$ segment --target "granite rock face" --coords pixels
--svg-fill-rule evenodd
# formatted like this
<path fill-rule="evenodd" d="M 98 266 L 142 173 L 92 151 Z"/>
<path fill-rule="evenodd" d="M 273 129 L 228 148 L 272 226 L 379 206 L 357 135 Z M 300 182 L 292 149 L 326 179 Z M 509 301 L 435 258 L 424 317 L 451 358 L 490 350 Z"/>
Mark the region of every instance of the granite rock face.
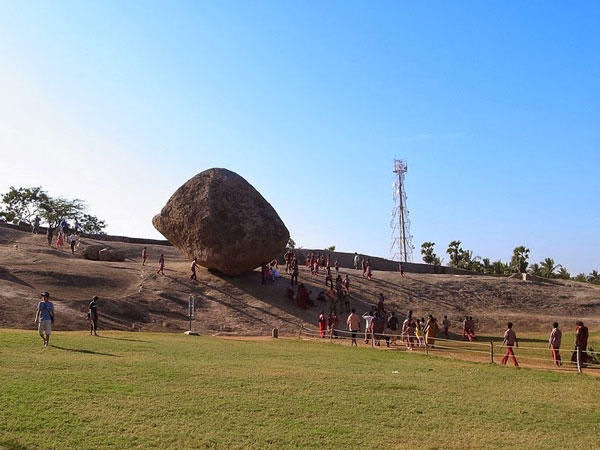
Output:
<path fill-rule="evenodd" d="M 199 173 L 180 187 L 171 197 L 158 215 L 153 218 L 153 226 L 190 259 L 197 258 L 198 264 L 210 269 L 215 269 L 227 275 L 241 275 L 280 255 L 288 242 L 289 232 L 275 210 L 252 185 L 236 173 L 223 168 L 214 168 Z"/>
<path fill-rule="evenodd" d="M 102 248 L 98 253 L 99 259 L 101 261 L 122 262 L 125 260 L 125 256 L 120 252 L 116 250 L 106 248 Z"/>

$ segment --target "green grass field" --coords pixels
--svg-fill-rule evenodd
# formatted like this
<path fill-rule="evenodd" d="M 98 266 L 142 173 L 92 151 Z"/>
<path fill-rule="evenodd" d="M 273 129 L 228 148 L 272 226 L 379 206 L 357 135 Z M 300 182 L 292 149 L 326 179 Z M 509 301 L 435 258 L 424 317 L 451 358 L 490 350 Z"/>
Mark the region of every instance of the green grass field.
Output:
<path fill-rule="evenodd" d="M 592 376 L 507 367 L 449 359 L 406 352 L 382 351 L 291 339 L 244 341 L 166 334 L 108 332 L 98 339 L 79 332 L 53 333 L 51 347 L 45 349 L 35 331 L 0 330 L 0 449 L 99 449 L 292 448 L 498 448 L 508 446 L 523 448 L 591 448 L 598 444 L 600 420 L 600 379 Z"/>

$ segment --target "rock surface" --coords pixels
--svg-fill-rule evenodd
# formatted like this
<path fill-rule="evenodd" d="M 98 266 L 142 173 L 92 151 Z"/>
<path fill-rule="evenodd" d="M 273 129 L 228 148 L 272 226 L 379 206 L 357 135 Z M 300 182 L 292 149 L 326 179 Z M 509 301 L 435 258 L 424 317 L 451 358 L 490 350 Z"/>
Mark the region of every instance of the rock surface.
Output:
<path fill-rule="evenodd" d="M 102 261 L 123 262 L 125 259 L 124 255 L 120 252 L 119 251 L 105 248 L 103 248 L 98 252 L 99 260 Z"/>
<path fill-rule="evenodd" d="M 201 172 L 182 185 L 171 197 L 158 215 L 153 218 L 154 227 L 190 259 L 197 258 L 198 264 L 210 269 L 215 269 L 227 275 L 241 275 L 280 255 L 289 240 L 289 232 L 275 210 L 252 185 L 239 175 L 226 169 L 215 168 Z"/>
<path fill-rule="evenodd" d="M 95 260 L 95 261 L 99 260 L 99 251 L 105 248 L 105 246 L 99 245 L 87 245 L 82 251 L 82 256 L 86 259 L 91 260 Z"/>

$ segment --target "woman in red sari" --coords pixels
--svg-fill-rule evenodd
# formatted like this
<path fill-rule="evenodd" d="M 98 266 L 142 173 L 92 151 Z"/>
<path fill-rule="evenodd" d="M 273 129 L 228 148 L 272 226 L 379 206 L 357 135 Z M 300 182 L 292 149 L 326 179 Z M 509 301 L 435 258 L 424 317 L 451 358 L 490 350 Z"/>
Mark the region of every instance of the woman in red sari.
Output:
<path fill-rule="evenodd" d="M 319 329 L 319 333 L 321 338 L 325 338 L 327 329 L 327 319 L 324 312 L 325 311 L 321 311 L 318 321 Z"/>

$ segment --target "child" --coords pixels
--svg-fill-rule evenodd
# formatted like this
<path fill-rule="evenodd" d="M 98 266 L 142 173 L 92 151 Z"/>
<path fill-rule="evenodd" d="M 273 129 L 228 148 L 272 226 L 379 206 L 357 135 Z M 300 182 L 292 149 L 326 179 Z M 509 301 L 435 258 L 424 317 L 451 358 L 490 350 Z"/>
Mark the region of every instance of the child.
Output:
<path fill-rule="evenodd" d="M 513 346 L 519 347 L 515 331 L 512 329 L 513 325 L 512 322 L 507 322 L 507 329 L 504 334 L 504 338 L 502 344 L 502 346 L 506 345 L 506 351 L 504 356 L 500 362 L 506 366 L 509 356 L 513 359 L 514 366 L 518 367 L 518 363 L 513 351 Z"/>
<path fill-rule="evenodd" d="M 63 235 L 61 231 L 58 235 L 56 246 L 57 246 L 57 250 L 62 251 L 63 241 L 64 243 Z"/>

